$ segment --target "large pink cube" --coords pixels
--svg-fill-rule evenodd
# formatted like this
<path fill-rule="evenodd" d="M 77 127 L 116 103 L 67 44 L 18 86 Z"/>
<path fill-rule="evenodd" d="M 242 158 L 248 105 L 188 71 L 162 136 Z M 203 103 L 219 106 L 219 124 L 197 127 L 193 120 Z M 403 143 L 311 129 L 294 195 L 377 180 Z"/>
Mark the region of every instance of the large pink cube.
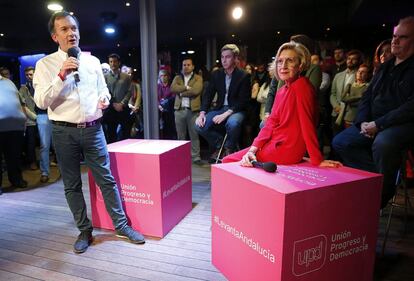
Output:
<path fill-rule="evenodd" d="M 237 163 L 212 166 L 212 263 L 230 280 L 270 280 L 347 281 L 351 280 L 372 281 L 379 214 L 382 180 L 380 175 L 349 168 L 319 168 L 306 163 L 287 166 L 279 166 L 277 173 L 268 173 L 259 169 L 242 167 Z"/>
<path fill-rule="evenodd" d="M 158 237 L 163 237 L 192 209 L 192 191 L 191 168 L 190 143 L 186 141 L 152 140 L 135 140 L 129 139 L 108 145 L 112 173 L 117 183 L 125 212 L 132 227 L 146 235 Z M 93 177 L 89 171 L 89 180 L 93 227 L 113 229 L 112 221 L 106 210 L 100 189 L 96 185 Z"/>

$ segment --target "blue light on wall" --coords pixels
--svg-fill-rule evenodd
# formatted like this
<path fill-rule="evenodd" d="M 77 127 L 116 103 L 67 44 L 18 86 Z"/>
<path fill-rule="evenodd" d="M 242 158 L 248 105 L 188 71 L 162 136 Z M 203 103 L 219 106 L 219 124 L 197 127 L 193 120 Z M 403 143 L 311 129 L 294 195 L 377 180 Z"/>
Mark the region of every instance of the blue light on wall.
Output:
<path fill-rule="evenodd" d="M 24 69 L 27 67 L 31 66 L 35 67 L 37 61 L 45 56 L 45 54 L 37 54 L 33 55 L 30 55 L 20 56 L 18 59 L 20 63 L 20 78 L 21 84 L 25 84 L 26 82 L 26 78 L 24 73 Z"/>

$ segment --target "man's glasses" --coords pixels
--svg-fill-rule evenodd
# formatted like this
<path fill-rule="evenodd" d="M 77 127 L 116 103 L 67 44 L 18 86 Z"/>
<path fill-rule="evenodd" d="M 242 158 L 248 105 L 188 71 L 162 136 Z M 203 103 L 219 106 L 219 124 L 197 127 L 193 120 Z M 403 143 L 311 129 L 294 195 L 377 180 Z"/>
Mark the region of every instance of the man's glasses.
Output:
<path fill-rule="evenodd" d="M 296 65 L 298 57 L 289 57 L 284 59 L 283 58 L 279 58 L 276 62 L 277 67 L 283 67 L 285 64 L 286 62 L 287 67 L 292 67 Z"/>

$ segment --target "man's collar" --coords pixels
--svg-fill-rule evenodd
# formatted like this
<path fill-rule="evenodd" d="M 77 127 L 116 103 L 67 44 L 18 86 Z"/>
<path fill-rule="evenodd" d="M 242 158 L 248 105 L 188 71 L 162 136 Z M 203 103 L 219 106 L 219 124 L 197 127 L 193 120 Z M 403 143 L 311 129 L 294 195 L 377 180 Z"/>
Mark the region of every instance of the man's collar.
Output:
<path fill-rule="evenodd" d="M 228 70 L 223 69 L 225 74 L 225 75 L 232 76 L 232 75 L 234 72 L 236 68 L 236 66 L 234 66 L 231 71 L 231 72 L 226 71 Z"/>
<path fill-rule="evenodd" d="M 59 47 L 57 52 L 59 56 L 60 57 L 66 60 L 68 57 L 68 56 L 67 52 L 65 52 Z M 78 46 L 79 50 L 79 57 L 82 53 L 82 52 Z"/>

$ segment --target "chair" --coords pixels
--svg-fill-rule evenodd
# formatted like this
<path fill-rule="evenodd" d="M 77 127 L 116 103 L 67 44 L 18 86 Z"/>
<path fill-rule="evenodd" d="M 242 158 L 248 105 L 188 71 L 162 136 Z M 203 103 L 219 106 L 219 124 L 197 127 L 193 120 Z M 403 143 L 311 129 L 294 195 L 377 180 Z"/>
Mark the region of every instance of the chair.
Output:
<path fill-rule="evenodd" d="M 407 172 L 406 165 L 410 151 L 409 151 L 404 151 L 403 156 L 401 168 L 399 169 L 396 180 L 396 191 L 390 203 L 391 207 L 388 215 L 387 222 L 385 230 L 383 243 L 382 246 L 381 255 L 384 256 L 387 241 L 391 224 L 394 208 L 404 208 L 404 229 L 402 235 L 403 238 L 406 233 L 407 228 L 408 210 L 413 208 L 411 201 L 412 197 L 409 195 L 407 187 Z M 398 197 L 402 197 L 403 201 L 404 202 L 400 203 L 401 200 L 398 200 Z"/>
<path fill-rule="evenodd" d="M 219 152 L 215 161 L 215 164 L 221 163 L 221 159 L 222 160 L 220 157 L 222 153 L 224 146 L 225 143 L 227 138 L 227 133 L 226 133 L 223 139 L 221 146 L 219 150 Z"/>

